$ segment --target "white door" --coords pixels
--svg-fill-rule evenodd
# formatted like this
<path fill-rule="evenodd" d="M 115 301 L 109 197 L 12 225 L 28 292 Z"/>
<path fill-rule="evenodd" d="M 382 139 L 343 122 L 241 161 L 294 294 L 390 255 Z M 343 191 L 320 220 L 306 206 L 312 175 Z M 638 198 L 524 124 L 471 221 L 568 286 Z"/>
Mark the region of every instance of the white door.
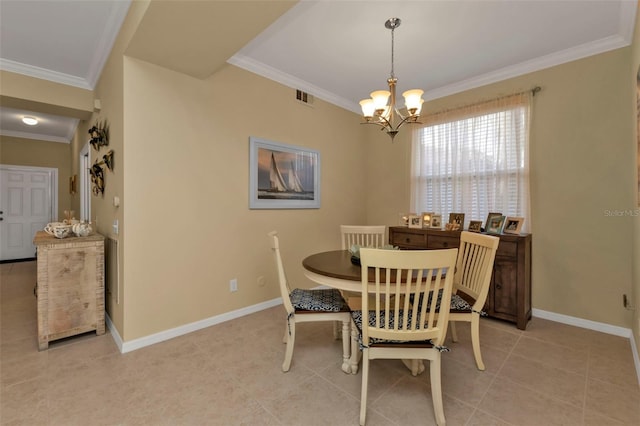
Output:
<path fill-rule="evenodd" d="M 13 260 L 35 257 L 35 247 L 32 240 L 36 232 L 41 229 L 56 216 L 57 206 L 57 169 L 0 165 L 0 260 Z"/>

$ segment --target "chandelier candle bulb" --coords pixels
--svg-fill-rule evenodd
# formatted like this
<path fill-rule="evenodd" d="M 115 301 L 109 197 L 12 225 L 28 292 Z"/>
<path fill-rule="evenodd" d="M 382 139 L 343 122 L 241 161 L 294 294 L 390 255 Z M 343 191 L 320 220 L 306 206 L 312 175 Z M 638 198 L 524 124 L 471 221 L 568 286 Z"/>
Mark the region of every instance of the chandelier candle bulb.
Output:
<path fill-rule="evenodd" d="M 414 89 L 403 92 L 403 96 L 405 99 L 405 105 L 407 109 L 412 115 L 419 111 L 421 107 L 423 101 L 422 99 L 422 95 L 425 91 L 418 89 Z"/>
<path fill-rule="evenodd" d="M 373 100 L 374 105 L 376 110 L 384 110 L 387 106 L 388 99 L 390 95 L 390 92 L 385 90 L 378 90 L 380 91 L 375 91 L 370 94 Z"/>
<path fill-rule="evenodd" d="M 363 116 L 367 119 L 369 119 L 373 118 L 375 110 L 375 106 L 373 100 L 371 99 L 367 99 L 360 101 L 360 104 L 363 112 Z"/>

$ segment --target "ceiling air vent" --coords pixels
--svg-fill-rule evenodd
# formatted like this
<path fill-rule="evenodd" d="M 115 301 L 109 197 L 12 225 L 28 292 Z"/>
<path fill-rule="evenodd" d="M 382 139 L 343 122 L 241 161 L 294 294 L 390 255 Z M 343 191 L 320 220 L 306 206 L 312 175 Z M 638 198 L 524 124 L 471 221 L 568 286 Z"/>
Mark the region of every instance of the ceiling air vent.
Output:
<path fill-rule="evenodd" d="M 306 105 L 307 105 L 311 106 L 313 103 L 314 97 L 311 95 L 307 93 L 300 90 L 296 90 L 296 100 Z"/>

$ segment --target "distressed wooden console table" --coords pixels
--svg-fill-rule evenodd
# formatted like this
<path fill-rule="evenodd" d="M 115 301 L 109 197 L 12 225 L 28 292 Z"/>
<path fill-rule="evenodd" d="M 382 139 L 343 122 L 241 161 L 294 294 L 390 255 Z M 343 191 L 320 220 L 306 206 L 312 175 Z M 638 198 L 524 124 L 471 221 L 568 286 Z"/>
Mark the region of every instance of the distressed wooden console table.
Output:
<path fill-rule="evenodd" d="M 38 342 L 39 350 L 47 349 L 50 341 L 59 339 L 95 330 L 97 335 L 105 334 L 104 277 L 104 237 L 99 234 L 83 237 L 56 238 L 43 231 L 38 231 L 33 239 L 37 249 L 37 292 Z"/>

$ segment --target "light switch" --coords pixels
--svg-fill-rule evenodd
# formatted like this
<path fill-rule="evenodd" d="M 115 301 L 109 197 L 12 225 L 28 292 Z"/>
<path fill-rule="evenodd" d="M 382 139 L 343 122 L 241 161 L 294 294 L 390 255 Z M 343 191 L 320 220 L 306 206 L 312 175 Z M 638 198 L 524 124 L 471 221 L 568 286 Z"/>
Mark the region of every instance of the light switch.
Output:
<path fill-rule="evenodd" d="M 113 223 L 113 233 L 116 235 L 118 235 L 119 231 L 119 223 L 117 219 L 115 219 Z"/>
<path fill-rule="evenodd" d="M 114 196 L 113 199 L 113 204 L 115 207 L 119 207 L 120 203 L 120 200 L 118 196 Z"/>

